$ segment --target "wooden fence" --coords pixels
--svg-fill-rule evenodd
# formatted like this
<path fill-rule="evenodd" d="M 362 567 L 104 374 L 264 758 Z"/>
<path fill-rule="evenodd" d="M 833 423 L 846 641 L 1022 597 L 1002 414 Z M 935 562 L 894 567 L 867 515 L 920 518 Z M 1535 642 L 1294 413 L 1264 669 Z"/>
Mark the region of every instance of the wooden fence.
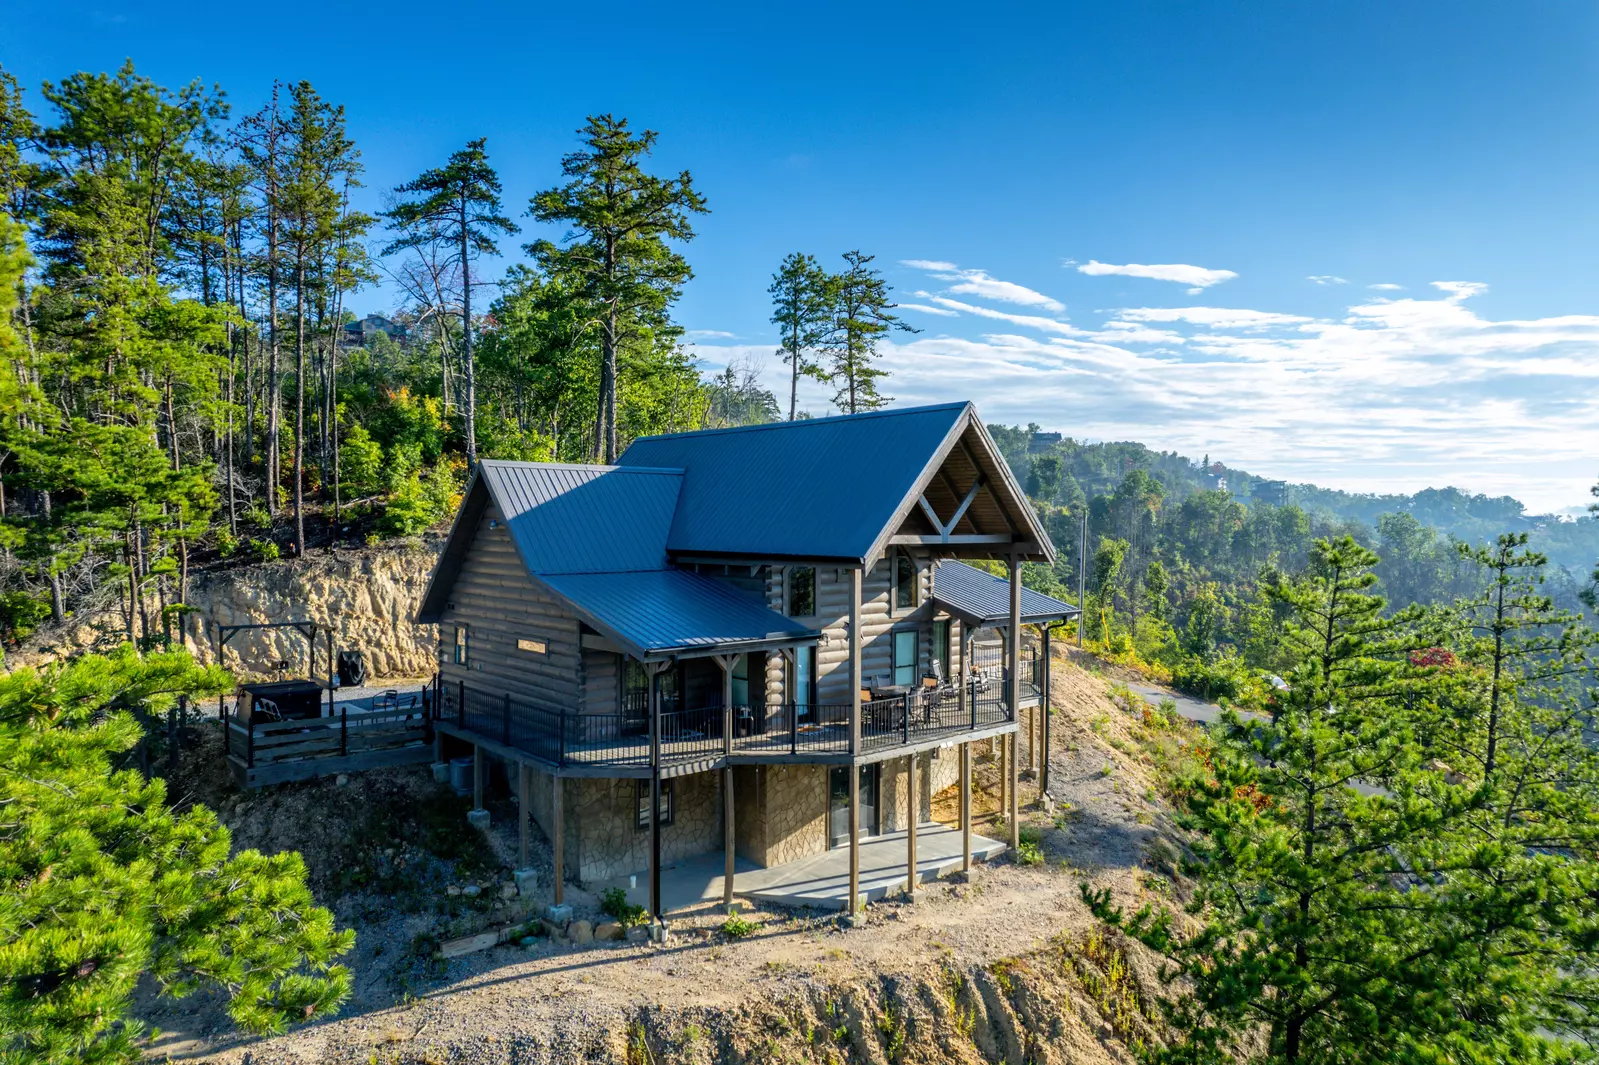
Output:
<path fill-rule="evenodd" d="M 342 708 L 336 716 L 293 720 L 240 722 L 234 717 L 226 721 L 227 756 L 236 781 L 241 787 L 256 787 L 387 766 L 417 764 L 433 761 L 433 725 L 427 710 L 420 708 L 351 712 Z"/>

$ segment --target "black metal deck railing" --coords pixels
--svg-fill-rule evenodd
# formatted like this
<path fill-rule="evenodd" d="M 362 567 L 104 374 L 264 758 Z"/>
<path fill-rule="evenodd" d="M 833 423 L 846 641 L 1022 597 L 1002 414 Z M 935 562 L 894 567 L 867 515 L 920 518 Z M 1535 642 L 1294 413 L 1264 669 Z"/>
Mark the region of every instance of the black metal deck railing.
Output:
<path fill-rule="evenodd" d="M 434 704 L 439 720 L 560 767 L 584 765 L 645 769 L 652 763 L 648 719 L 629 706 L 618 712 L 584 713 L 456 684 L 441 683 Z M 660 763 L 670 765 L 713 759 L 727 753 L 746 755 L 849 754 L 851 708 L 848 704 L 784 703 L 763 705 L 663 710 L 660 716 Z M 964 704 L 955 685 L 919 689 L 861 704 L 862 752 L 873 752 L 948 737 L 1013 721 L 1000 677 L 974 677 Z"/>

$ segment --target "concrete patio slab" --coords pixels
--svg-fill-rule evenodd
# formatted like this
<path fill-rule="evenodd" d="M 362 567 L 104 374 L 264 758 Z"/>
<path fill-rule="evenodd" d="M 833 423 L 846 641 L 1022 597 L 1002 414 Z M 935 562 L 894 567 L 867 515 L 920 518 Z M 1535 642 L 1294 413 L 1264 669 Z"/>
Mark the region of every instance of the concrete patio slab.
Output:
<path fill-rule="evenodd" d="M 735 861 L 734 896 L 773 906 L 847 909 L 849 847 L 845 846 L 771 868 L 761 868 L 742 858 Z M 722 901 L 724 857 L 718 852 L 682 860 L 662 870 L 662 907 L 667 913 L 697 909 Z M 870 903 L 902 892 L 906 879 L 906 832 L 899 831 L 863 840 L 860 846 L 860 891 Z M 933 880 L 958 870 L 961 863 L 961 834 L 957 829 L 930 821 L 918 827 L 918 882 Z M 644 870 L 632 875 L 591 885 L 597 895 L 612 887 L 622 887 L 631 903 L 648 906 L 648 872 Z M 1006 843 L 973 833 L 972 840 L 973 860 L 988 860 L 1006 852 Z"/>

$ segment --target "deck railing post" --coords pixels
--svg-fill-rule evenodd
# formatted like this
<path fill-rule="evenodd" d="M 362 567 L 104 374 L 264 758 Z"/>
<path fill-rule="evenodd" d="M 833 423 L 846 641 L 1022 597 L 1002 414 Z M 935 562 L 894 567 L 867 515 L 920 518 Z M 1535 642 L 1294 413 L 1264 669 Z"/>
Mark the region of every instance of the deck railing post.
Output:
<path fill-rule="evenodd" d="M 566 735 L 567 731 L 566 724 L 566 707 L 563 701 L 558 711 L 558 747 L 557 760 L 559 765 L 565 766 Z"/>
<path fill-rule="evenodd" d="M 912 701 L 912 692 L 905 692 L 903 698 L 904 709 L 902 726 L 903 732 L 903 742 L 908 744 L 910 737 L 910 725 Z"/>
<path fill-rule="evenodd" d="M 511 719 L 511 696 L 506 692 L 503 702 L 502 740 L 506 745 L 510 745 Z"/>
<path fill-rule="evenodd" d="M 791 750 L 791 754 L 797 753 L 797 725 L 798 703 L 787 704 L 788 714 L 788 731 L 790 732 Z"/>
<path fill-rule="evenodd" d="M 347 739 L 347 708 L 340 708 L 340 753 L 341 757 L 346 756 L 348 752 Z"/>
<path fill-rule="evenodd" d="M 254 721 L 253 716 L 246 726 L 247 730 L 247 768 L 253 768 L 254 764 Z"/>
<path fill-rule="evenodd" d="M 464 679 L 458 682 L 458 694 L 457 721 L 458 727 L 464 729 L 465 725 L 465 690 Z"/>

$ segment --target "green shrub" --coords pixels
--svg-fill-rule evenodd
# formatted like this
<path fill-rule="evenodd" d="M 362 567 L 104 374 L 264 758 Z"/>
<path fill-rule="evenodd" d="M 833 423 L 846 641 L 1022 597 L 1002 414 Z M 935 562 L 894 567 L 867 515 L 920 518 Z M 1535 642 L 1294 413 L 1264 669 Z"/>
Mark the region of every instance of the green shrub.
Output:
<path fill-rule="evenodd" d="M 278 559 L 281 553 L 278 544 L 270 538 L 254 538 L 249 541 L 250 556 L 259 562 L 270 562 Z"/>
<path fill-rule="evenodd" d="M 239 540 L 227 528 L 217 530 L 216 544 L 219 555 L 224 558 L 232 557 L 239 548 Z"/>
<path fill-rule="evenodd" d="M 758 929 L 758 925 L 751 921 L 742 917 L 735 908 L 723 923 L 721 927 L 722 933 L 730 939 L 740 939 L 752 933 Z"/>
<path fill-rule="evenodd" d="M 362 425 L 357 424 L 350 427 L 340 448 L 339 463 L 342 486 L 353 496 L 363 496 L 373 494 L 382 487 L 384 476 L 384 458 L 382 448 Z"/>
<path fill-rule="evenodd" d="M 44 619 L 50 616 L 51 608 L 47 601 L 19 591 L 0 593 L 0 632 L 11 641 L 21 641 L 31 634 Z"/>
<path fill-rule="evenodd" d="M 625 889 L 614 887 L 605 890 L 602 894 L 601 912 L 613 918 L 625 928 L 631 927 L 644 923 L 646 910 L 642 906 L 628 903 Z"/>

